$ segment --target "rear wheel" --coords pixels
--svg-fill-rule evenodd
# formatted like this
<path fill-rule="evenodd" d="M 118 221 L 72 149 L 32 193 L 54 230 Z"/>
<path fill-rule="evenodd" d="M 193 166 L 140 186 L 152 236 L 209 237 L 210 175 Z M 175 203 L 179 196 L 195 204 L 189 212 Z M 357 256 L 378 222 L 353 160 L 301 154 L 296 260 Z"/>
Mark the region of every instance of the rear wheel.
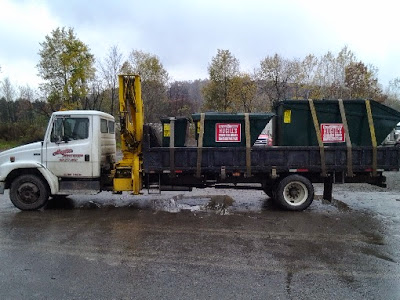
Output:
<path fill-rule="evenodd" d="M 29 175 L 22 175 L 18 177 L 12 182 L 10 190 L 10 198 L 13 204 L 18 208 L 22 210 L 36 210 L 42 207 L 47 203 L 49 196 L 49 191 L 47 187 L 43 181 L 37 176 L 28 174 Z"/>
<path fill-rule="evenodd" d="M 279 205 L 285 209 L 295 211 L 300 211 L 305 209 L 312 203 L 314 196 L 314 189 L 312 183 L 306 178 L 302 176 L 298 175 L 290 175 L 281 180 L 277 186 L 275 196 L 275 200 Z"/>

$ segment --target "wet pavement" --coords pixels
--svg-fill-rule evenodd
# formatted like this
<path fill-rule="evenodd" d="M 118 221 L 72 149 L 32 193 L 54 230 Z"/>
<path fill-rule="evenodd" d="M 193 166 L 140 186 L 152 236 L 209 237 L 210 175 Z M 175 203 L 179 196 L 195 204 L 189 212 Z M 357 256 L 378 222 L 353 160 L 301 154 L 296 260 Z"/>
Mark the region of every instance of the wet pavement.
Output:
<path fill-rule="evenodd" d="M 316 185 L 316 199 L 308 209 L 302 212 L 280 211 L 262 191 L 204 189 L 191 192 L 164 192 L 160 194 L 135 196 L 104 193 L 94 196 L 71 196 L 65 199 L 52 200 L 46 209 L 35 212 L 22 212 L 12 206 L 7 194 L 0 197 L 0 298 L 5 299 L 311 299 L 400 299 L 400 173 L 388 173 L 388 190 L 363 184 L 345 185 L 334 185 L 334 202 L 329 204 L 321 200 L 322 185 Z"/>

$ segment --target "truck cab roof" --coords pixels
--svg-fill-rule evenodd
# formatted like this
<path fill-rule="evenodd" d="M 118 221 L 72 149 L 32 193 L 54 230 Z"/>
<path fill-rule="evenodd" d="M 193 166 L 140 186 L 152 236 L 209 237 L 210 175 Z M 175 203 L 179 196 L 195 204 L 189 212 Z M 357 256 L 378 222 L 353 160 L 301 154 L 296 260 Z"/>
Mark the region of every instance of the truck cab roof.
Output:
<path fill-rule="evenodd" d="M 63 111 L 58 111 L 53 113 L 54 116 L 58 116 L 77 115 L 95 115 L 111 119 L 113 119 L 115 118 L 111 115 L 107 113 L 99 111 L 93 110 L 67 110 Z"/>

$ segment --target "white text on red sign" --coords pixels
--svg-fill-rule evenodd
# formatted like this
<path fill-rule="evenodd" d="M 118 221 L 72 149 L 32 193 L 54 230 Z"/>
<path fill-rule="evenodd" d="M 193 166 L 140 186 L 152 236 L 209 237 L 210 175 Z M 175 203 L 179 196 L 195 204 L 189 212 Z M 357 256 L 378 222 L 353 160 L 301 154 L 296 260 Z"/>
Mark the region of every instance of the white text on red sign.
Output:
<path fill-rule="evenodd" d="M 215 138 L 216 142 L 241 142 L 241 124 L 239 123 L 217 123 L 215 127 Z"/>
<path fill-rule="evenodd" d="M 322 123 L 321 126 L 321 134 L 322 142 L 325 143 L 340 143 L 345 142 L 345 134 L 344 127 L 342 123 Z"/>

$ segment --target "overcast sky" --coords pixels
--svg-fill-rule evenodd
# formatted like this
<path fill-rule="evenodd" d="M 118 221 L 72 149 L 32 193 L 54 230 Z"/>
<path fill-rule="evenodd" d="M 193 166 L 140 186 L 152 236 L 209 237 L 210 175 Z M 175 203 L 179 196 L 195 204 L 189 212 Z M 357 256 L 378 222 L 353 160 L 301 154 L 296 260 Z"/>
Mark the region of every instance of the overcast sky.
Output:
<path fill-rule="evenodd" d="M 400 76 L 400 38 L 398 33 L 399 27 L 400 2 L 395 0 L 365 1 L 339 0 L 332 1 L 312 0 L 181 0 L 115 0 L 111 1 L 55 0 L 42 1 L 0 0 L 0 80 L 8 76 L 14 85 L 30 85 L 36 88 L 40 80 L 35 67 L 39 60 L 38 52 L 45 36 L 58 27 L 73 27 L 78 38 L 89 46 L 96 59 L 103 59 L 110 47 L 116 44 L 125 56 L 133 49 L 142 50 L 157 55 L 173 80 L 190 80 L 208 78 L 207 66 L 218 49 L 228 49 L 240 61 L 241 71 L 252 72 L 266 56 L 277 53 L 287 58 L 303 58 L 309 53 L 320 56 L 330 51 L 336 54 L 346 45 L 356 54 L 357 58 L 367 64 L 372 64 L 379 69 L 379 80 L 385 87 L 390 80 Z"/>

